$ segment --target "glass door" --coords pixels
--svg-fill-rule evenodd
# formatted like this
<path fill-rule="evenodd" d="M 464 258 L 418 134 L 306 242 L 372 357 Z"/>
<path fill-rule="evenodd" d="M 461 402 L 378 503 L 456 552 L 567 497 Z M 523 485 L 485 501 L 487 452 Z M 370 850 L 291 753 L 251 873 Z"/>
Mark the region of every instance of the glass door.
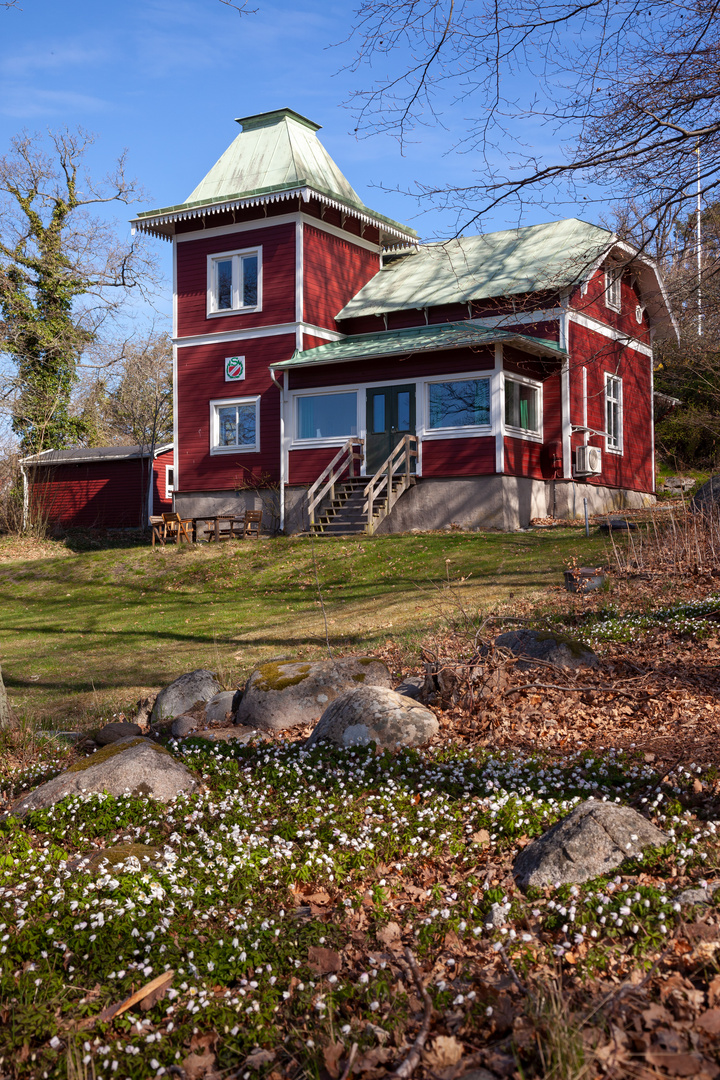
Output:
<path fill-rule="evenodd" d="M 376 387 L 367 389 L 367 400 L 366 425 L 367 429 L 366 448 L 366 473 L 373 476 L 405 434 L 415 435 L 416 411 L 415 384 L 384 387 Z"/>

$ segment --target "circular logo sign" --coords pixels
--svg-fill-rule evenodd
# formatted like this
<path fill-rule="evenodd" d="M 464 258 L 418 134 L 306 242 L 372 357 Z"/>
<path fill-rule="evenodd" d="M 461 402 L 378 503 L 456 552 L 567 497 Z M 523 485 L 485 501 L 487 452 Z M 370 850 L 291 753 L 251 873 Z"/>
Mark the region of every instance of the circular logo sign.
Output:
<path fill-rule="evenodd" d="M 225 358 L 225 381 L 237 381 L 245 379 L 245 358 L 241 356 L 236 356 Z"/>

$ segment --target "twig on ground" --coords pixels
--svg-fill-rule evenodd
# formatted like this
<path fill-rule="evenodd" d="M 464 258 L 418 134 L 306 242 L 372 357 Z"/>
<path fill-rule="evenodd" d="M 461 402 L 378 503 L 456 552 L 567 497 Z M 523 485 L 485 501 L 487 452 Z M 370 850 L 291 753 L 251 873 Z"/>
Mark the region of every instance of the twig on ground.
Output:
<path fill-rule="evenodd" d="M 425 1009 L 423 1019 L 420 1030 L 406 1057 L 390 1075 L 401 1080 L 408 1080 L 420 1062 L 422 1050 L 428 1035 L 432 1013 L 432 1001 L 423 982 L 414 955 L 407 946 L 404 951 L 405 957 L 417 989 L 424 1003 Z"/>
<path fill-rule="evenodd" d="M 340 1080 L 348 1080 L 349 1075 L 357 1053 L 358 1047 L 358 1043 L 353 1043 L 349 1055 L 348 1059 L 342 1074 Z"/>
<path fill-rule="evenodd" d="M 524 690 L 529 689 L 541 688 L 546 689 L 556 689 L 573 692 L 582 692 L 589 691 L 594 692 L 618 694 L 628 696 L 633 696 L 639 693 L 647 694 L 650 692 L 643 688 L 639 688 L 635 690 L 625 690 L 608 686 L 578 685 L 579 686 L 556 684 L 531 683 L 509 688 L 503 691 L 504 696 Z"/>
<path fill-rule="evenodd" d="M 501 945 L 499 949 L 499 952 L 508 971 L 515 984 L 524 996 L 531 996 L 527 988 L 520 979 L 505 948 Z"/>

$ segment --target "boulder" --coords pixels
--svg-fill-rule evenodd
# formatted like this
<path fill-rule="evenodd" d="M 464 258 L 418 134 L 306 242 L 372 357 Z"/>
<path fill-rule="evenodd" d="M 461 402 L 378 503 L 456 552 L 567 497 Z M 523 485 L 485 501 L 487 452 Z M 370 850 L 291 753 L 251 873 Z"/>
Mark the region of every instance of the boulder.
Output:
<path fill-rule="evenodd" d="M 199 724 L 198 719 L 191 715 L 181 715 L 174 720 L 171 727 L 171 736 L 176 739 L 186 737 L 196 730 Z"/>
<path fill-rule="evenodd" d="M 24 817 L 30 810 L 42 809 L 53 805 L 65 797 L 83 792 L 104 792 L 115 797 L 128 792 L 133 795 L 155 799 L 162 802 L 171 802 L 179 793 L 193 791 L 197 785 L 189 770 L 162 747 L 146 738 L 130 738 L 116 742 L 79 761 L 68 769 L 22 798 L 11 807 L 9 812 L 16 817 Z"/>
<path fill-rule="evenodd" d="M 706 513 L 712 512 L 720 500 L 720 473 L 709 479 L 706 483 L 701 486 L 690 501 L 690 508 L 695 511 L 700 511 Z"/>
<path fill-rule="evenodd" d="M 233 701 L 236 693 L 232 691 L 223 691 L 215 696 L 207 703 L 205 710 L 205 721 L 208 723 L 218 723 L 225 722 L 233 712 Z"/>
<path fill-rule="evenodd" d="M 366 685 L 390 688 L 391 684 L 390 674 L 384 663 L 374 657 L 350 657 L 341 659 L 310 662 L 276 662 L 264 664 L 253 672 L 248 681 L 236 715 L 236 723 L 271 730 L 279 730 L 316 722 L 329 703 L 345 692 Z"/>
<path fill-rule="evenodd" d="M 327 708 L 305 745 L 308 749 L 324 738 L 342 747 L 366 745 L 372 742 L 383 748 L 415 747 L 424 745 L 439 731 L 439 725 L 435 716 L 428 708 L 409 698 L 389 689 L 373 686 L 365 686 L 347 692 L 334 700 Z"/>
<path fill-rule="evenodd" d="M 107 724 L 102 728 L 93 736 L 94 740 L 98 745 L 103 746 L 111 744 L 120 740 L 120 739 L 134 737 L 142 735 L 142 730 L 136 723 L 122 722 L 112 722 Z"/>
<path fill-rule="evenodd" d="M 424 677 L 409 676 L 395 688 L 395 692 L 404 696 L 414 699 L 419 699 L 422 693 L 425 681 Z"/>
<path fill-rule="evenodd" d="M 159 848 L 147 845 L 131 843 L 122 843 L 105 848 L 97 849 L 84 855 L 79 859 L 70 860 L 68 865 L 70 869 L 77 871 L 100 872 L 113 869 L 126 863 L 131 859 L 135 859 L 141 868 L 163 859 L 163 853 Z"/>
<path fill-rule="evenodd" d="M 163 689 L 158 696 L 153 707 L 151 718 L 152 722 L 174 718 L 187 712 L 199 702 L 208 702 L 223 690 L 213 672 L 203 669 L 198 669 L 180 677 Z"/>
<path fill-rule="evenodd" d="M 706 883 L 705 887 L 692 888 L 682 891 L 677 897 L 677 902 L 682 906 L 703 904 L 707 905 L 712 903 L 714 894 L 720 887 L 720 880 L 714 882 Z"/>
<path fill-rule="evenodd" d="M 533 885 L 539 887 L 556 884 L 580 884 L 616 869 L 626 858 L 638 855 L 647 847 L 665 845 L 669 839 L 667 835 L 632 808 L 615 803 L 588 800 L 575 808 L 570 814 L 525 847 L 515 859 L 513 872 L 523 892 Z"/>
<path fill-rule="evenodd" d="M 584 643 L 561 633 L 526 629 L 522 629 L 501 634 L 494 641 L 495 646 L 507 649 L 515 656 L 520 658 L 516 666 L 518 670 L 525 670 L 537 665 L 538 661 L 548 662 L 562 668 L 598 667 L 598 658 L 594 651 Z"/>
<path fill-rule="evenodd" d="M 272 741 L 272 737 L 267 731 L 258 729 L 234 726 L 227 728 L 214 728 L 206 730 L 198 730 L 193 733 L 194 737 L 201 738 L 213 742 L 230 742 L 246 744 L 257 738 L 264 742 Z"/>

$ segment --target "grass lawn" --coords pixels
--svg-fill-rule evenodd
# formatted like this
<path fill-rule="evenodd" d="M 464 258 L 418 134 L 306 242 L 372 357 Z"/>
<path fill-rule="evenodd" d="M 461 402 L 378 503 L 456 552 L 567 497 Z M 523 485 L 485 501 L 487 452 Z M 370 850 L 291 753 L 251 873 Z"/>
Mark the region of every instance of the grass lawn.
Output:
<path fill-rule="evenodd" d="M 199 667 L 214 669 L 227 687 L 243 680 L 258 662 L 281 655 L 308 658 L 325 648 L 325 627 L 315 577 L 317 568 L 332 646 L 341 651 L 369 651 L 390 639 L 408 648 L 429 625 L 453 608 L 491 610 L 514 597 L 529 597 L 561 582 L 565 562 L 573 558 L 586 565 L 601 565 L 610 558 L 605 539 L 574 527 L 521 533 L 451 533 L 316 541 L 281 539 L 162 549 L 134 546 L 72 552 L 60 542 L 24 547 L 10 540 L 0 541 L 0 601 L 4 613 L 0 630 L 0 662 L 13 705 L 21 716 L 49 727 L 84 725 L 132 707 L 140 696 L 162 687 L 184 672 Z"/>

